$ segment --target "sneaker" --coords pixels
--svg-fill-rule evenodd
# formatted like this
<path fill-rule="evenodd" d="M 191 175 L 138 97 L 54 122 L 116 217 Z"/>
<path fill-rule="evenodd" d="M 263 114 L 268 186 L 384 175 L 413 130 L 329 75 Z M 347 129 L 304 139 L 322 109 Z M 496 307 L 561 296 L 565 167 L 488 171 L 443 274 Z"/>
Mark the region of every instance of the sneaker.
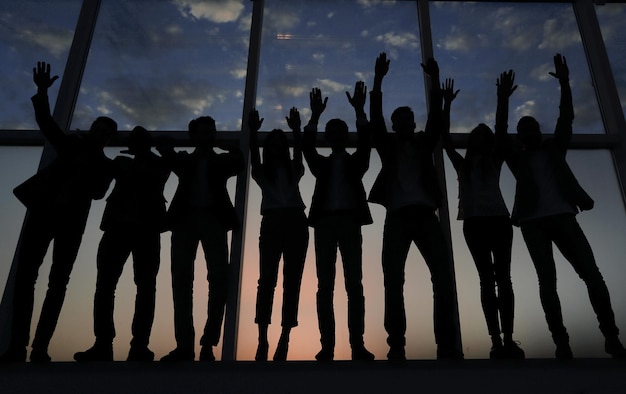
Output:
<path fill-rule="evenodd" d="M 315 359 L 322 362 L 331 361 L 334 359 L 334 350 L 329 348 L 326 348 L 322 347 L 322 349 L 315 355 Z"/>
<path fill-rule="evenodd" d="M 406 361 L 405 349 L 404 346 L 392 346 L 387 354 L 387 358 L 389 361 L 396 362 L 402 362 Z"/>
<path fill-rule="evenodd" d="M 47 363 L 51 362 L 51 358 L 48 354 L 46 349 L 33 348 L 31 352 L 30 359 L 31 362 L 36 363 Z"/>
<path fill-rule="evenodd" d="M 168 363 L 169 362 L 193 361 L 194 361 L 195 357 L 195 353 L 191 350 L 192 351 L 187 351 L 177 348 L 168 354 L 161 358 L 160 361 Z"/>
<path fill-rule="evenodd" d="M 154 359 L 154 353 L 146 346 L 131 346 L 127 359 L 127 361 L 148 362 L 152 362 Z"/>
<path fill-rule="evenodd" d="M 8 363 L 12 363 L 25 362 L 26 360 L 27 351 L 25 347 L 10 347 L 0 358 L 0 364 Z"/>
<path fill-rule="evenodd" d="M 508 341 L 504 343 L 503 352 L 503 358 L 508 359 L 525 359 L 525 353 L 519 346 L 519 342 L 513 341 Z"/>
<path fill-rule="evenodd" d="M 622 344 L 617 336 L 606 338 L 605 345 L 605 351 L 609 354 L 614 358 L 626 358 L 626 350 Z"/>
<path fill-rule="evenodd" d="M 562 343 L 556 345 L 555 357 L 558 359 L 565 360 L 570 360 L 574 358 L 573 355 L 571 348 L 569 344 L 570 343 Z"/>
<path fill-rule="evenodd" d="M 87 350 L 82 352 L 78 352 L 74 354 L 74 360 L 78 362 L 88 362 L 103 361 L 101 362 L 113 361 L 113 350 L 111 344 L 105 345 L 95 344 Z"/>
<path fill-rule="evenodd" d="M 356 346 L 352 348 L 352 360 L 357 361 L 371 361 L 375 359 L 375 356 L 364 347 L 364 345 L 359 345 L 361 346 Z"/>
<path fill-rule="evenodd" d="M 206 346 L 202 346 L 199 358 L 200 361 L 212 362 L 215 361 L 215 357 L 213 351 L 212 346 L 208 345 L 204 345 Z"/>

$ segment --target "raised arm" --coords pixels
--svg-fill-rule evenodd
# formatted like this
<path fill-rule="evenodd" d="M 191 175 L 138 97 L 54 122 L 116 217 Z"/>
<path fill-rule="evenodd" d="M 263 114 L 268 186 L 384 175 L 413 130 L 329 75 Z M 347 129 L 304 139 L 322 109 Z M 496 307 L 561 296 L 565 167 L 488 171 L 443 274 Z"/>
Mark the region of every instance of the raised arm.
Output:
<path fill-rule="evenodd" d="M 427 121 L 424 134 L 430 149 L 434 149 L 440 135 L 443 122 L 442 101 L 443 99 L 440 85 L 439 68 L 438 64 L 433 58 L 429 58 L 426 63 L 422 65 L 424 72 L 431 82 L 430 97 L 430 103 Z"/>
<path fill-rule="evenodd" d="M 387 130 L 383 114 L 383 106 L 382 101 L 383 97 L 382 90 L 382 82 L 389 69 L 390 61 L 387 57 L 385 52 L 381 52 L 377 58 L 375 64 L 373 87 L 372 91 L 370 93 L 370 118 L 374 145 L 382 159 L 386 140 Z"/>
<path fill-rule="evenodd" d="M 517 88 L 517 85 L 514 84 L 515 74 L 512 69 L 507 72 L 502 72 L 496 82 L 497 90 L 497 104 L 495 122 L 495 130 L 496 134 L 507 134 L 508 127 L 508 123 L 509 101 L 510 97 Z"/>
<path fill-rule="evenodd" d="M 36 68 L 33 68 L 33 80 L 37 88 L 37 93 L 31 98 L 35 112 L 35 117 L 38 125 L 45 138 L 59 151 L 63 146 L 63 141 L 66 136 L 65 134 L 52 118 L 48 98 L 48 90 L 58 78 L 56 75 L 51 77 L 50 72 L 51 66 L 45 62 L 38 62 Z"/>
<path fill-rule="evenodd" d="M 455 150 L 450 137 L 450 119 L 451 105 L 460 90 L 454 91 L 454 79 L 447 78 L 442 86 L 442 94 L 444 103 L 442 121 L 442 134 L 443 144 L 447 154 L 455 169 L 458 173 L 460 171 L 463 161 L 463 156 Z"/>
<path fill-rule="evenodd" d="M 286 117 L 287 124 L 292 131 L 294 143 L 294 151 L 293 156 L 294 168 L 298 176 L 302 176 L 304 173 L 303 159 L 302 146 L 302 141 L 301 120 L 299 112 L 296 107 L 292 107 L 288 117 Z"/>
<path fill-rule="evenodd" d="M 257 178 L 256 177 L 261 169 L 261 158 L 259 148 L 258 136 L 258 132 L 262 125 L 264 119 L 260 118 L 258 111 L 256 109 L 252 109 L 249 114 L 248 119 L 248 125 L 250 132 L 250 153 L 251 171 L 253 178 Z"/>
<path fill-rule="evenodd" d="M 319 119 L 321 115 L 325 110 L 328 98 L 322 99 L 321 89 L 317 88 L 313 88 L 310 93 L 310 107 L 312 112 L 310 120 L 304 130 L 303 137 L 302 148 L 304 156 L 307 161 L 309 168 L 314 175 L 318 174 L 319 164 L 321 158 L 316 149 L 315 144 Z"/>
<path fill-rule="evenodd" d="M 574 113 L 571 89 L 569 82 L 569 70 L 566 62 L 566 58 L 560 54 L 556 54 L 554 57 L 555 72 L 548 73 L 559 81 L 561 94 L 560 101 L 560 109 L 559 116 L 555 130 L 555 138 L 557 143 L 562 149 L 566 150 L 571 139 L 572 133 L 572 125 L 574 117 Z"/>
<path fill-rule="evenodd" d="M 355 158 L 359 164 L 361 174 L 365 174 L 365 173 L 369 167 L 369 162 L 371 150 L 371 139 L 370 126 L 365 113 L 364 108 L 367 96 L 367 88 L 363 81 L 357 81 L 354 90 L 354 94 L 351 96 L 349 92 L 345 92 L 349 102 L 355 110 L 358 142 L 356 151 L 354 155 Z"/>

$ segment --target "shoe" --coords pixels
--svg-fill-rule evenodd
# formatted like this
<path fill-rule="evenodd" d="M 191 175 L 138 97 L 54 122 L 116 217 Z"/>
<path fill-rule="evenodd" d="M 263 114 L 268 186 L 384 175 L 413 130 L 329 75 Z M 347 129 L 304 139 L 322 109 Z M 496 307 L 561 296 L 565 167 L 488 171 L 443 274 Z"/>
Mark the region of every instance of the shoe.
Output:
<path fill-rule="evenodd" d="M 146 362 L 152 362 L 154 359 L 154 354 L 146 345 L 145 347 L 141 346 L 131 346 L 127 359 L 127 361 Z"/>
<path fill-rule="evenodd" d="M 612 337 L 607 337 L 605 344 L 605 351 L 609 354 L 614 358 L 619 358 L 621 359 L 626 358 L 626 350 L 622 344 L 617 336 Z"/>
<path fill-rule="evenodd" d="M 490 354 L 490 359 L 492 360 L 496 360 L 505 358 L 504 350 L 504 346 L 501 344 L 497 345 L 495 345 L 491 347 Z"/>
<path fill-rule="evenodd" d="M 78 352 L 74 354 L 74 360 L 78 362 L 101 362 L 113 361 L 113 353 L 112 344 L 103 345 L 101 344 L 95 344 L 87 350 L 82 352 Z M 31 357 L 32 360 L 32 354 Z"/>
<path fill-rule="evenodd" d="M 574 358 L 573 355 L 571 348 L 569 344 L 570 343 L 562 343 L 556 345 L 555 356 L 557 359 L 566 360 L 570 360 Z"/>
<path fill-rule="evenodd" d="M 269 346 L 268 342 L 260 342 L 258 345 L 257 350 L 255 356 L 255 361 L 267 361 L 268 357 L 268 351 Z"/>
<path fill-rule="evenodd" d="M 202 346 L 199 358 L 200 361 L 211 362 L 215 361 L 215 355 L 214 357 L 212 346 L 208 345 L 204 345 L 206 346 Z"/>
<path fill-rule="evenodd" d="M 352 360 L 357 361 L 371 361 L 375 359 L 375 356 L 364 347 L 364 345 L 360 345 L 352 348 Z"/>
<path fill-rule="evenodd" d="M 273 361 L 286 361 L 288 352 L 288 342 L 286 341 L 279 340 L 276 350 L 273 357 Z"/>
<path fill-rule="evenodd" d="M 504 345 L 502 353 L 503 353 L 501 358 L 508 359 L 525 359 L 525 353 L 519 346 L 519 342 L 513 341 L 506 341 Z"/>
<path fill-rule="evenodd" d="M 177 348 L 167 354 L 159 360 L 166 363 L 171 362 L 194 361 L 195 357 L 195 353 L 192 351 L 187 351 Z"/>
<path fill-rule="evenodd" d="M 387 358 L 389 361 L 396 362 L 402 362 L 406 361 L 405 349 L 404 346 L 392 346 L 387 354 Z"/>
<path fill-rule="evenodd" d="M 0 358 L 0 364 L 25 362 L 26 360 L 27 351 L 25 347 L 10 347 Z"/>
<path fill-rule="evenodd" d="M 48 354 L 46 349 L 33 348 L 30 355 L 30 361 L 34 363 L 47 363 L 51 362 L 51 358 Z"/>
<path fill-rule="evenodd" d="M 454 361 L 463 360 L 465 355 L 461 352 L 455 350 L 439 351 L 438 349 L 437 354 L 437 360 L 449 360 Z"/>
<path fill-rule="evenodd" d="M 322 362 L 333 361 L 334 357 L 334 350 L 329 348 L 326 348 L 322 347 L 322 349 L 315 355 L 315 359 L 318 361 Z"/>

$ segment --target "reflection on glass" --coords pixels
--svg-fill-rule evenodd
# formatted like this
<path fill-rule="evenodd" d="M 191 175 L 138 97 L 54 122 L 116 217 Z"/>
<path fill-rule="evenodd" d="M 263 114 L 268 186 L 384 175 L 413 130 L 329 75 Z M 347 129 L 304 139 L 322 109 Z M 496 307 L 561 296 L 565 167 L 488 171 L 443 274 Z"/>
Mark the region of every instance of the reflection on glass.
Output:
<path fill-rule="evenodd" d="M 61 75 L 65 66 L 82 0 L 63 0 L 51 2 L 36 0 L 4 0 L 0 4 L 0 74 L 0 129 L 37 129 L 29 97 L 36 91 L 32 79 L 32 69 L 38 61 L 51 62 L 53 73 Z M 50 104 L 54 106 L 59 85 L 58 81 L 50 90 Z"/>
<path fill-rule="evenodd" d="M 626 231 L 626 215 L 610 151 L 568 151 L 568 162 L 580 183 L 595 201 L 594 209 L 579 214 L 577 218 L 591 245 L 599 268 L 603 275 L 610 292 L 618 327 L 626 328 L 626 289 L 623 285 L 623 263 L 621 258 L 626 252 L 623 235 Z M 539 291 L 536 274 L 519 228 L 514 227 L 514 237 L 511 274 L 515 296 L 514 338 L 520 341 L 527 358 L 554 358 L 554 345 L 547 326 L 539 298 Z M 480 303 L 479 281 L 477 271 L 463 236 L 462 221 L 451 220 L 452 239 L 459 299 L 459 309 L 464 349 L 466 358 L 488 358 L 491 344 Z M 555 252 L 559 293 L 562 305 L 564 320 L 570 336 L 571 344 L 575 357 L 609 357 L 604 351 L 604 338 L 598 328 L 598 324 L 590 303 L 586 287 L 569 264 L 559 252 Z M 458 198 L 458 187 L 456 174 L 450 162 L 445 160 L 449 207 L 452 218 L 456 217 Z M 515 187 L 515 180 L 505 164 L 502 171 L 501 188 L 508 207 L 512 209 Z"/>
<path fill-rule="evenodd" d="M 568 61 L 576 118 L 574 125 L 574 133 L 605 133 L 575 17 L 571 4 L 561 3 L 536 3 L 450 2 L 436 1 L 430 7 L 431 23 L 435 58 L 439 61 L 442 79 L 448 77 L 455 78 L 455 88 L 462 90 L 455 103 L 452 127 L 455 132 L 468 132 L 481 121 L 493 127 L 495 112 L 495 82 L 501 72 L 512 69 L 516 72 L 516 83 L 520 86 L 511 99 L 510 125 L 514 125 L 521 116 L 532 115 L 540 122 L 545 132 L 553 132 L 555 122 L 558 116 L 559 97 L 558 82 L 547 73 L 554 70 L 553 57 L 556 53 L 562 53 Z"/>
<path fill-rule="evenodd" d="M 131 0 L 103 1 L 72 126 L 74 128 L 86 129 L 94 118 L 101 115 L 110 116 L 118 122 L 120 129 L 131 129 L 139 123 L 148 129 L 173 130 L 186 130 L 189 120 L 204 115 L 215 117 L 218 130 L 240 130 L 241 112 L 246 73 L 252 2 L 244 0 L 232 0 L 210 3 L 187 0 L 167 1 Z"/>
<path fill-rule="evenodd" d="M 335 117 L 350 121 L 354 117 L 353 110 L 346 99 L 345 91 L 352 92 L 356 80 L 363 80 L 371 89 L 375 60 L 380 52 L 386 51 L 391 60 L 390 70 L 383 87 L 385 92 L 390 92 L 385 97 L 386 108 L 391 109 L 405 104 L 415 108 L 419 123 L 425 121 L 423 80 L 417 16 L 417 10 L 414 2 L 368 2 L 351 0 L 315 2 L 300 0 L 291 1 L 279 0 L 267 0 L 264 15 L 257 101 L 256 106 L 265 118 L 264 128 L 270 130 L 274 128 L 287 129 L 284 118 L 290 107 L 295 106 L 299 108 L 304 119 L 308 120 L 309 93 L 312 87 L 319 87 L 323 95 L 330 98 L 322 122 Z M 350 122 L 352 131 L 355 126 Z"/>
<path fill-rule="evenodd" d="M 626 33 L 623 22 L 626 17 L 626 2 L 619 4 L 612 4 L 596 5 L 596 12 L 599 22 L 616 84 L 618 90 L 623 111 L 626 111 Z"/>

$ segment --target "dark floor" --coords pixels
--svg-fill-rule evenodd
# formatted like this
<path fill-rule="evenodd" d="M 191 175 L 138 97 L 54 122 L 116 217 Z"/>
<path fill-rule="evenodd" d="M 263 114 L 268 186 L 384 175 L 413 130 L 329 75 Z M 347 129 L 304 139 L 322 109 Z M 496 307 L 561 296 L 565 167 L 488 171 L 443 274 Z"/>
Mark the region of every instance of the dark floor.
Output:
<path fill-rule="evenodd" d="M 314 362 L 261 363 L 247 362 L 202 363 L 193 362 L 170 365 L 159 363 L 139 364 L 123 362 L 86 364 L 68 363 L 53 363 L 48 365 L 20 364 L 0 365 L 0 393 L 260 393 L 401 393 L 405 392 L 434 393 L 519 393 L 626 394 L 626 361 L 606 359 L 583 359 L 564 362 L 553 360 L 536 359 L 509 362 L 482 360 L 467 360 L 458 362 L 410 361 L 399 366 L 383 361 L 360 363 L 342 361 L 322 364 Z"/>

